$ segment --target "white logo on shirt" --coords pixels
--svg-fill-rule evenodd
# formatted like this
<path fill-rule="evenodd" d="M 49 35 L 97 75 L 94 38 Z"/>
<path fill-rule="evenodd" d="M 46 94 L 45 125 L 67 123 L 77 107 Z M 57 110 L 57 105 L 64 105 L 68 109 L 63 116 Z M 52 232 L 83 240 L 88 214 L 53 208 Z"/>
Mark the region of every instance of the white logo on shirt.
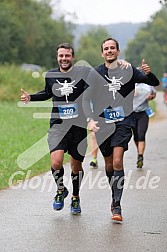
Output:
<path fill-rule="evenodd" d="M 78 88 L 73 85 L 73 84 L 75 81 L 75 80 L 69 83 L 68 83 L 66 79 L 64 82 L 65 83 L 62 83 L 57 80 L 57 82 L 61 85 L 63 86 L 55 90 L 60 90 L 62 96 L 64 96 L 65 94 L 66 98 L 66 102 L 68 103 L 68 97 L 72 92 L 73 94 L 73 89 L 76 88 Z"/>
<path fill-rule="evenodd" d="M 122 84 L 123 85 L 125 84 L 120 81 L 123 77 L 121 77 L 118 79 L 116 79 L 114 75 L 112 78 L 113 79 L 107 78 L 109 77 L 105 75 L 106 79 L 107 79 L 112 82 L 104 85 L 104 86 L 108 86 L 109 87 L 109 91 L 112 91 L 113 93 L 113 97 L 115 100 L 115 95 L 118 90 L 120 90 Z"/>

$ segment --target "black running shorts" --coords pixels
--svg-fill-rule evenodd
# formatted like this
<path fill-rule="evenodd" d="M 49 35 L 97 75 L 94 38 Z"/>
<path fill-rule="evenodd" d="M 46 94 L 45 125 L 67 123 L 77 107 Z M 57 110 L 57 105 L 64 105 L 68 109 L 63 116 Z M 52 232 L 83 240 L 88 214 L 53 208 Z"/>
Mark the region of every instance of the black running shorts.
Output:
<path fill-rule="evenodd" d="M 113 147 L 123 147 L 125 152 L 127 149 L 128 151 L 128 143 L 130 142 L 132 135 L 132 130 L 130 126 L 121 124 L 120 125 L 116 125 L 115 131 L 102 143 L 99 147 L 103 156 L 106 157 L 110 156 L 111 155 L 113 151 Z M 97 140 L 98 142 L 98 139 Z"/>
<path fill-rule="evenodd" d="M 87 146 L 87 129 L 76 126 L 73 125 L 68 131 L 63 130 L 63 128 L 61 128 L 61 125 L 56 124 L 52 126 L 48 133 L 48 143 L 50 151 L 50 153 L 57 150 L 64 150 L 64 152 L 69 152 L 67 153 L 73 157 L 73 158 L 82 162 L 84 158 L 86 152 Z"/>

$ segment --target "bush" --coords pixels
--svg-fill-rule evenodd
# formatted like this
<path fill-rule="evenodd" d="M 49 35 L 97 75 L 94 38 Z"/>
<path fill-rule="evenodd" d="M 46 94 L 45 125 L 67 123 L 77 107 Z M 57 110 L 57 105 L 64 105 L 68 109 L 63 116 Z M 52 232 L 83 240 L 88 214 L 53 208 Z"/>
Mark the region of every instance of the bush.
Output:
<path fill-rule="evenodd" d="M 32 93 L 36 92 L 43 89 L 45 84 L 44 82 L 44 78 L 42 75 L 43 72 L 39 72 L 39 77 L 37 78 L 33 78 L 32 76 L 33 72 L 32 71 L 28 71 L 22 70 L 20 66 L 12 65 L 1 65 L 0 68 L 0 100 L 3 101 L 13 101 L 20 100 L 20 96 L 21 94 L 20 89 L 22 88 L 26 90 L 27 92 Z"/>

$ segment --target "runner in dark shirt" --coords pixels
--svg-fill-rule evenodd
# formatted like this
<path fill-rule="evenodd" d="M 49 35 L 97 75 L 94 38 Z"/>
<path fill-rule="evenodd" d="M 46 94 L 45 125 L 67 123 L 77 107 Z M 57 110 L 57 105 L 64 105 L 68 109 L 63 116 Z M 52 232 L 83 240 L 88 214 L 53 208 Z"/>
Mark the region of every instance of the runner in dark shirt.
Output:
<path fill-rule="evenodd" d="M 81 213 L 79 193 L 80 185 L 84 172 L 82 167 L 82 163 L 86 152 L 87 144 L 87 132 L 86 125 L 87 127 L 86 119 L 83 112 L 82 105 L 82 95 L 87 86 L 85 80 L 90 69 L 84 66 L 77 66 L 73 65 L 74 61 L 74 49 L 69 43 L 62 43 L 57 48 L 57 59 L 59 66 L 58 68 L 48 71 L 45 80 L 45 89 L 35 94 L 29 95 L 26 91 L 22 90 L 22 94 L 21 99 L 24 103 L 28 103 L 30 101 L 43 101 L 52 98 L 53 107 L 52 108 L 50 123 L 50 129 L 48 135 L 48 141 L 51 158 L 51 170 L 57 186 L 57 193 L 54 199 L 53 206 L 54 210 L 61 210 L 64 206 L 64 198 L 68 196 L 68 191 L 63 182 L 64 169 L 63 167 L 64 153 L 67 152 L 70 154 L 71 169 L 72 171 L 71 175 L 73 187 L 73 191 L 71 201 L 71 214 L 77 214 Z M 83 143 L 79 145 L 80 141 Z M 78 151 L 78 145 L 80 146 Z"/>
<path fill-rule="evenodd" d="M 89 130 L 95 132 L 98 144 L 105 161 L 106 174 L 112 190 L 112 202 L 111 206 L 112 218 L 114 220 L 122 221 L 121 204 L 120 204 L 123 191 L 124 179 L 124 170 L 123 159 L 124 153 L 128 148 L 128 144 L 132 135 L 132 129 L 135 125 L 135 120 L 133 114 L 133 100 L 135 87 L 135 83 L 146 83 L 149 85 L 155 86 L 159 85 L 159 81 L 154 74 L 150 72 L 150 68 L 143 59 L 142 64 L 142 69 L 144 73 L 140 71 L 133 66 L 129 66 L 128 68 L 120 68 L 117 58 L 120 52 L 119 48 L 119 44 L 114 38 L 108 38 L 101 44 L 102 57 L 104 57 L 105 63 L 92 70 L 89 75 L 88 80 L 89 86 L 84 93 L 83 106 L 85 114 L 87 118 L 88 126 Z M 94 113 L 92 111 L 90 105 L 90 101 L 93 103 Z"/>

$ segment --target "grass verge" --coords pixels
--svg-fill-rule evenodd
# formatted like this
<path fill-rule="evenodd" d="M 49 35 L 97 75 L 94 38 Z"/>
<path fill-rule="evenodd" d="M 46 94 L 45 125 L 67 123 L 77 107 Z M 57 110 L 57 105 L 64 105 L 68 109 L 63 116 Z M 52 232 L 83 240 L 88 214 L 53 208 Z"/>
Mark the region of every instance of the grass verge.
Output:
<path fill-rule="evenodd" d="M 32 146 L 46 135 L 49 127 L 49 119 L 33 119 L 33 112 L 49 112 L 50 108 L 31 108 L 27 107 L 23 108 L 17 106 L 17 102 L 7 102 L 3 101 L 5 102 L 0 102 L 1 130 L 1 135 L 0 168 L 0 178 L 1 176 L 0 185 L 0 189 L 3 189 L 9 187 L 9 180 L 14 173 L 15 175 L 13 178 L 13 184 L 20 180 L 24 180 L 26 176 L 27 170 L 31 170 L 31 176 L 34 176 L 50 170 L 50 154 L 48 153 L 42 158 L 31 166 L 24 170 L 19 166 L 17 161 L 19 156 L 27 150 L 29 150 L 29 157 L 25 156 L 25 162 L 29 162 L 30 164 L 33 159 L 34 153 L 35 152 L 31 152 L 31 146 Z M 69 156 L 65 153 L 65 162 L 69 161 Z M 46 146 L 39 146 L 38 145 L 39 149 L 46 148 Z M 38 152 L 38 148 L 35 149 L 36 155 Z"/>

